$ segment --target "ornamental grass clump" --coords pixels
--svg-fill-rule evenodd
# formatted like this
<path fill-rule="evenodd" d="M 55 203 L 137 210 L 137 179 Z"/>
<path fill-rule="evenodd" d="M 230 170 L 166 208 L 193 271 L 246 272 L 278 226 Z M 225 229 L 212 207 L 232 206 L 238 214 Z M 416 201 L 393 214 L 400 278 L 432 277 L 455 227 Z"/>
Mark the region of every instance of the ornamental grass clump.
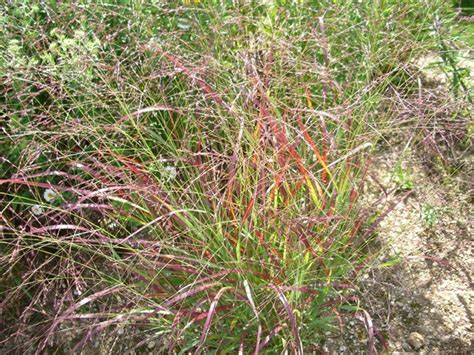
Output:
<path fill-rule="evenodd" d="M 3 125 L 0 188 L 2 219 L 1 240 L 1 304 L 3 328 L 0 340 L 7 350 L 84 350 L 102 336 L 105 349 L 208 353 L 212 351 L 250 353 L 291 351 L 297 354 L 322 349 L 326 332 L 336 331 L 345 317 L 359 315 L 355 278 L 370 261 L 366 253 L 372 234 L 370 215 L 358 203 L 366 178 L 367 156 L 392 112 L 381 110 L 381 100 L 388 87 L 412 88 L 410 60 L 437 42 L 430 39 L 431 11 L 445 13 L 441 3 L 386 1 L 378 6 L 355 1 L 322 2 L 305 6 L 275 1 L 245 5 L 208 1 L 166 5 L 143 1 L 130 6 L 111 4 L 51 4 L 43 7 L 2 5 L 2 28 L 8 40 L 16 40 L 14 66 L 10 47 L 1 47 L 1 112 L 8 122 Z M 375 348 L 374 331 L 369 325 L 369 351 Z"/>

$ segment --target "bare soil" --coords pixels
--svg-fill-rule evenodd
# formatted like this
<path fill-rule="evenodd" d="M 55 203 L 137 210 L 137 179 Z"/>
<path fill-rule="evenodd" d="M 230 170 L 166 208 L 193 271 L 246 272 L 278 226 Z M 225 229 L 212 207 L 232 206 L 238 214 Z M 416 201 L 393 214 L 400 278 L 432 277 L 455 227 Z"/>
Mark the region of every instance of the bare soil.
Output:
<path fill-rule="evenodd" d="M 473 158 L 472 149 L 459 154 L 462 169 L 455 173 L 449 173 L 427 161 L 421 147 L 409 147 L 404 141 L 395 139 L 383 147 L 373 160 L 372 177 L 364 192 L 366 203 L 370 205 L 382 199 L 378 206 L 380 212 L 391 209 L 392 203 L 397 204 L 379 225 L 376 246 L 378 256 L 371 270 L 362 275 L 360 283 L 361 306 L 371 317 L 376 330 L 382 335 L 386 342 L 385 350 L 378 341 L 380 353 L 403 353 L 410 352 L 423 353 L 464 354 L 473 353 L 473 325 L 474 299 L 472 273 L 474 269 L 473 246 L 472 184 Z M 330 353 L 366 353 L 368 348 L 367 330 L 360 321 L 347 319 L 342 333 L 338 338 L 329 339 L 324 349 Z M 396 174 L 398 163 L 401 167 L 410 187 L 404 191 Z"/>

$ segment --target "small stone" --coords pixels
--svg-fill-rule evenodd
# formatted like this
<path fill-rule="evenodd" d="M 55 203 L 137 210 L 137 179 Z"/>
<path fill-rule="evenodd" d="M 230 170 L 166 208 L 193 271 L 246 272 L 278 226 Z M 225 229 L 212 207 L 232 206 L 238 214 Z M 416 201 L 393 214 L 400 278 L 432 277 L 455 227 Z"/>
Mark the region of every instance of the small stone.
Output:
<path fill-rule="evenodd" d="M 416 332 L 412 332 L 409 336 L 408 338 L 408 342 L 410 345 L 414 350 L 418 350 L 424 346 L 425 345 L 425 341 L 422 335 Z"/>
<path fill-rule="evenodd" d="M 451 339 L 451 336 L 449 335 L 445 335 L 447 336 L 442 336 L 440 339 L 440 341 L 444 343 L 448 343 Z"/>

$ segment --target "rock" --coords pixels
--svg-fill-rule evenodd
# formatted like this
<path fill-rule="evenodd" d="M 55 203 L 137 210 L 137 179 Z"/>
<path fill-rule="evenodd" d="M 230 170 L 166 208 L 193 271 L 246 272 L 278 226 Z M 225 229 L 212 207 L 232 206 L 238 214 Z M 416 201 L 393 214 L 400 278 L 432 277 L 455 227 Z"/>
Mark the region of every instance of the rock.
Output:
<path fill-rule="evenodd" d="M 440 339 L 441 342 L 446 343 L 450 342 L 451 340 L 451 336 L 449 335 L 445 335 L 447 336 L 442 336 Z"/>
<path fill-rule="evenodd" d="M 425 342 L 424 337 L 420 334 L 416 332 L 412 332 L 409 336 L 408 338 L 408 342 L 413 349 L 415 350 L 419 350 L 421 348 L 425 345 Z"/>

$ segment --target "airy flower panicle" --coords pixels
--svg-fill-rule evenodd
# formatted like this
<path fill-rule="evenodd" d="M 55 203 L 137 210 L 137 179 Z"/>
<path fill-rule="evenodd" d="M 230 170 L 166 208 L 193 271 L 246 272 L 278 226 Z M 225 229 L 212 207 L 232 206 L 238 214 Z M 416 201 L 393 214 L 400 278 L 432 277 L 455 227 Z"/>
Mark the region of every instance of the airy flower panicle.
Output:
<path fill-rule="evenodd" d="M 172 166 L 173 165 L 169 165 L 162 168 L 162 177 L 166 180 L 168 181 L 173 180 L 177 177 L 177 171 L 176 167 Z"/>
<path fill-rule="evenodd" d="M 50 202 L 54 201 L 57 198 L 58 194 L 57 192 L 52 189 L 46 189 L 43 194 L 45 201 Z"/>
<path fill-rule="evenodd" d="M 31 208 L 32 213 L 37 216 L 42 215 L 44 212 L 43 208 L 39 205 L 33 205 Z"/>

